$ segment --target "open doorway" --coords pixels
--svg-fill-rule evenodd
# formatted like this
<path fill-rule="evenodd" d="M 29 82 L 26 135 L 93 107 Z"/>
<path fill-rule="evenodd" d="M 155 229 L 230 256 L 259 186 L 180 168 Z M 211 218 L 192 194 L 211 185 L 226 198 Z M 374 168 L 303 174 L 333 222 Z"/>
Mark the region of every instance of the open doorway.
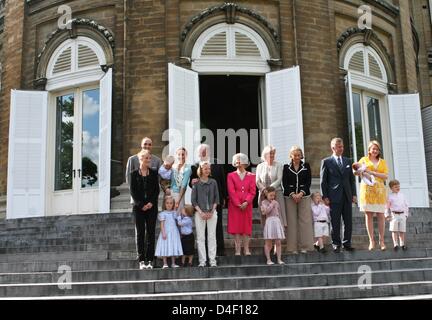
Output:
<path fill-rule="evenodd" d="M 200 75 L 199 79 L 200 97 L 200 106 L 201 128 L 211 130 L 216 139 L 218 129 L 232 129 L 236 132 L 241 129 L 246 129 L 248 137 L 248 156 L 251 161 L 252 153 L 256 149 L 259 155 L 261 148 L 261 129 L 260 122 L 261 114 L 259 89 L 260 81 L 260 76 L 237 76 L 215 75 Z M 224 164 L 226 174 L 235 170 L 231 164 L 233 153 L 229 154 L 228 139 L 225 138 L 224 149 L 225 159 L 220 159 L 216 140 L 214 145 L 213 156 Z M 255 138 L 251 136 L 251 129 L 258 129 L 258 146 Z M 240 139 L 237 137 L 236 148 L 235 152 L 241 152 L 240 147 Z M 248 171 L 253 171 L 257 164 L 252 161 Z M 254 206 L 257 206 L 257 199 L 255 199 Z"/>
<path fill-rule="evenodd" d="M 259 88 L 260 77 L 256 76 L 237 76 L 215 75 L 199 75 L 201 128 L 211 130 L 216 138 L 218 129 L 232 129 L 236 132 L 241 129 L 246 129 L 248 136 L 249 146 L 248 150 L 256 149 L 261 151 L 261 146 Z M 213 156 L 225 164 L 225 168 L 227 173 L 235 170 L 231 165 L 232 154 L 228 154 L 228 139 L 225 140 L 225 159 L 219 159 L 216 140 L 213 152 Z M 251 129 L 259 130 L 258 146 L 251 146 L 252 142 Z M 240 152 L 240 139 L 237 137 L 236 152 Z M 250 154 L 247 155 L 251 158 Z"/>

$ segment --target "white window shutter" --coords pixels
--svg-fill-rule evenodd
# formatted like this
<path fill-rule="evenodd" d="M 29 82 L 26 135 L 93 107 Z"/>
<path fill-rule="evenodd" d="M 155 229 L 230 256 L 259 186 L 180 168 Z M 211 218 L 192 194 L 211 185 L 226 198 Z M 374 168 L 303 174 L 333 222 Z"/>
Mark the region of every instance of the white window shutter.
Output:
<path fill-rule="evenodd" d="M 111 157 L 111 126 L 112 104 L 112 70 L 110 67 L 100 81 L 100 119 L 99 126 L 100 124 L 99 138 L 100 136 L 99 151 L 99 213 L 110 213 L 110 191 Z"/>
<path fill-rule="evenodd" d="M 276 148 L 276 160 L 282 163 L 289 163 L 289 150 L 294 145 L 299 145 L 304 151 L 302 114 L 300 73 L 300 68 L 297 66 L 292 68 L 268 73 L 266 75 L 266 98 L 267 138 L 267 142 Z"/>
<path fill-rule="evenodd" d="M 410 207 L 429 207 L 426 167 L 420 103 L 419 94 L 407 94 L 403 95 L 388 95 L 393 155 L 395 178 L 401 182 L 401 191 L 407 196 Z"/>
<path fill-rule="evenodd" d="M 47 115 L 47 98 L 48 96 L 46 91 L 24 91 L 12 90 L 11 95 L 9 138 L 8 167 L 7 196 L 7 219 L 43 216 L 45 215 L 45 178 Z"/>
<path fill-rule="evenodd" d="M 188 150 L 188 155 L 187 161 L 191 164 L 194 160 L 194 156 L 196 153 L 196 149 L 200 142 L 200 114 L 199 91 L 199 86 L 198 73 L 176 66 L 170 63 L 168 68 L 169 84 L 169 124 L 170 134 L 169 151 L 173 156 L 175 151 L 178 147 L 184 147 Z"/>

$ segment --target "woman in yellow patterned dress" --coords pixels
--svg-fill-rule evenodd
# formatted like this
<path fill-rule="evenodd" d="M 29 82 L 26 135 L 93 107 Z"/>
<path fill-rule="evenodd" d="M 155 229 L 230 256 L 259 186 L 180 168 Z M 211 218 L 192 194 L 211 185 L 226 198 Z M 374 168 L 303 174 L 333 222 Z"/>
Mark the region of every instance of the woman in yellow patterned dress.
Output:
<path fill-rule="evenodd" d="M 376 215 L 378 222 L 379 239 L 381 251 L 387 250 L 384 242 L 385 220 L 384 214 L 387 196 L 384 182 L 388 177 L 388 168 L 385 160 L 381 158 L 381 147 L 378 141 L 371 141 L 368 146 L 368 156 L 363 157 L 359 161 L 360 164 L 365 164 L 366 168 L 365 172 L 375 177 L 375 183 L 371 186 L 362 181 L 360 185 L 360 210 L 365 212 L 366 225 L 369 238 L 369 250 L 373 250 L 375 246 L 374 233 L 373 216 Z"/>

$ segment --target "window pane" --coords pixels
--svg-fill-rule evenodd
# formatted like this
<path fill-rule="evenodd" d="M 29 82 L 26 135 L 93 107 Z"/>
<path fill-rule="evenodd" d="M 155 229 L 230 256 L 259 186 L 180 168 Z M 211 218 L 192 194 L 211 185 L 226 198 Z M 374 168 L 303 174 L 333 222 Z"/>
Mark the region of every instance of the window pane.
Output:
<path fill-rule="evenodd" d="M 374 98 L 368 97 L 367 98 L 367 103 L 369 126 L 369 132 L 370 140 L 377 140 L 383 147 L 382 140 L 382 134 L 380 114 L 379 104 L 379 100 Z M 385 151 L 381 149 L 382 153 Z"/>
<path fill-rule="evenodd" d="M 55 162 L 55 191 L 72 189 L 72 184 L 73 176 L 72 178 L 73 160 L 73 143 L 74 121 L 74 98 L 73 94 L 56 97 L 56 139 Z"/>
<path fill-rule="evenodd" d="M 99 152 L 99 115 L 100 111 L 99 96 L 99 89 L 94 89 L 83 92 L 83 105 L 82 128 L 82 169 L 81 188 L 98 187 L 98 174 Z"/>
<path fill-rule="evenodd" d="M 356 141 L 355 141 L 358 159 L 354 160 L 357 161 L 366 154 L 364 152 L 363 130 L 362 116 L 361 105 L 361 98 L 360 94 L 357 93 L 353 93 L 353 107 L 354 117 L 355 137 Z"/>

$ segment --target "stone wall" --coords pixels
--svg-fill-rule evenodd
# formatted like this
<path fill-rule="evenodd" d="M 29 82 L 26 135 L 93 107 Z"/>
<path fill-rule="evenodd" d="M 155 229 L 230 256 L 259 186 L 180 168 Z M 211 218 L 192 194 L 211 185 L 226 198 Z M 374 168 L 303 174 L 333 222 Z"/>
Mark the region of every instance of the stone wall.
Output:
<path fill-rule="evenodd" d="M 211 6 L 222 5 L 221 1 L 163 0 L 127 0 L 126 19 L 122 0 L 67 1 L 51 0 L 39 1 L 35 0 L 26 5 L 23 1 L 8 1 L 3 44 L 4 60 L 3 86 L 0 99 L 0 195 L 6 192 L 7 153 L 9 118 L 10 88 L 32 89 L 36 66 L 36 58 L 50 33 L 57 28 L 57 7 L 64 3 L 72 7 L 73 18 L 90 18 L 109 29 L 115 37 L 113 122 L 112 156 L 113 160 L 112 185 L 119 185 L 123 180 L 123 172 L 127 156 L 138 151 L 141 138 L 145 136 L 153 137 L 155 154 L 160 154 L 164 146 L 161 135 L 168 123 L 167 63 L 178 62 L 182 45 L 181 32 L 190 19 Z M 431 85 L 426 68 L 425 43 L 422 47 L 420 85 L 417 78 L 410 17 L 411 9 L 409 1 L 393 1 L 399 8 L 399 13 L 372 0 L 363 1 L 325 0 L 302 1 L 284 0 L 244 0 L 235 3 L 253 10 L 267 20 L 279 34 L 282 63 L 283 67 L 290 67 L 298 63 L 301 70 L 305 152 L 312 165 L 313 177 L 319 177 L 319 160 L 330 153 L 329 142 L 332 137 L 339 136 L 347 139 L 346 107 L 343 74 L 339 69 L 340 56 L 337 47 L 337 41 L 343 32 L 357 25 L 357 7 L 365 3 L 373 7 L 373 30 L 386 49 L 391 60 L 398 92 L 412 92 L 421 87 L 426 92 L 423 98 L 425 105 Z M 430 33 L 430 28 L 421 32 L 421 39 L 426 39 Z M 416 6 L 413 11 L 418 18 L 420 9 Z"/>

